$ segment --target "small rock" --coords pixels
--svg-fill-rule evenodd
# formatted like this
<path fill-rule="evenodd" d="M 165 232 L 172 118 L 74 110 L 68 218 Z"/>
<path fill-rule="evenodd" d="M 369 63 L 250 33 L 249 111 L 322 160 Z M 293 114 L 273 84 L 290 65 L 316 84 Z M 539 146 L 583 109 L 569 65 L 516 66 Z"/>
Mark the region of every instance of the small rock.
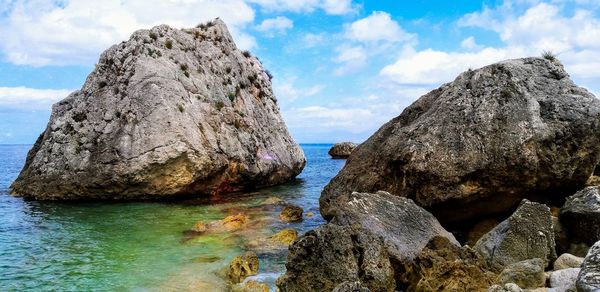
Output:
<path fill-rule="evenodd" d="M 561 209 L 560 219 L 562 224 L 569 232 L 572 237 L 573 242 L 579 243 L 580 242 L 591 245 L 600 239 L 600 186 L 595 186 L 591 187 L 587 187 L 572 196 L 568 197 L 564 205 Z"/>
<path fill-rule="evenodd" d="M 571 254 L 565 253 L 558 257 L 558 258 L 554 263 L 554 271 L 571 268 L 580 268 L 582 264 L 584 259 L 582 257 L 578 257 Z"/>
<path fill-rule="evenodd" d="M 351 281 L 347 281 L 340 284 L 334 288 L 332 292 L 372 292 L 367 287 L 363 286 L 360 282 L 356 281 L 352 282 Z"/>
<path fill-rule="evenodd" d="M 488 288 L 488 292 L 522 292 L 523 290 L 517 285 L 513 283 L 508 283 L 503 286 L 497 285 L 492 285 L 492 286 Z"/>
<path fill-rule="evenodd" d="M 239 230 L 247 224 L 249 220 L 248 216 L 242 213 L 239 213 L 235 215 L 228 216 L 222 220 L 214 221 L 209 224 L 209 229 L 219 231 L 224 231 L 229 232 Z"/>
<path fill-rule="evenodd" d="M 306 213 L 306 217 L 309 218 L 313 217 L 314 216 L 314 212 L 310 211 Z"/>
<path fill-rule="evenodd" d="M 499 277 L 501 283 L 505 284 L 510 283 L 516 283 L 520 288 L 529 289 L 541 287 L 544 287 L 546 278 L 544 271 L 545 264 L 543 260 L 538 258 L 527 260 L 515 263 L 508 266 L 502 271 Z"/>
<path fill-rule="evenodd" d="M 576 286 L 575 284 L 579 273 L 581 269 L 579 268 L 568 268 L 557 271 L 551 272 L 549 282 L 551 288 L 561 288 L 565 291 L 576 291 Z"/>
<path fill-rule="evenodd" d="M 342 143 L 337 143 L 333 145 L 333 146 L 328 152 L 328 153 L 332 158 L 337 159 L 344 159 L 349 157 L 352 152 L 357 146 L 357 144 L 350 142 L 340 142 Z"/>
<path fill-rule="evenodd" d="M 241 256 L 236 256 L 231 262 L 227 270 L 227 276 L 231 283 L 239 283 L 243 281 L 246 277 L 258 274 L 259 265 L 259 261 L 258 257 L 255 253 L 251 252 L 247 252 Z"/>
<path fill-rule="evenodd" d="M 199 221 L 195 223 L 191 230 L 194 232 L 198 233 L 202 233 L 207 231 L 208 228 L 204 222 L 200 221 Z"/>
<path fill-rule="evenodd" d="M 301 221 L 302 219 L 303 210 L 301 207 L 294 205 L 288 204 L 283 207 L 283 208 L 279 216 L 282 221 L 287 222 L 294 222 Z"/>
<path fill-rule="evenodd" d="M 516 211 L 508 218 L 482 237 L 473 248 L 481 253 L 488 262 L 491 268 L 496 271 L 501 271 L 508 265 L 533 258 L 542 258 L 545 267 L 556 259 L 554 232 L 552 226 L 552 222 L 550 210 L 547 206 L 524 199 Z"/>
<path fill-rule="evenodd" d="M 270 290 L 269 286 L 265 283 L 260 282 L 252 280 L 250 280 L 250 281 L 232 286 L 231 292 L 269 292 Z"/>
<path fill-rule="evenodd" d="M 584 260 L 579 274 L 576 283 L 577 291 L 600 291 L 600 241 L 594 244 L 589 250 Z"/>
<path fill-rule="evenodd" d="M 298 235 L 298 232 L 294 229 L 285 229 L 269 237 L 269 241 L 276 244 L 281 244 L 287 246 L 294 242 L 293 241 L 297 239 Z"/>
<path fill-rule="evenodd" d="M 270 197 L 266 199 L 262 202 L 262 205 L 279 205 L 284 203 L 284 202 L 281 198 L 277 197 Z"/>

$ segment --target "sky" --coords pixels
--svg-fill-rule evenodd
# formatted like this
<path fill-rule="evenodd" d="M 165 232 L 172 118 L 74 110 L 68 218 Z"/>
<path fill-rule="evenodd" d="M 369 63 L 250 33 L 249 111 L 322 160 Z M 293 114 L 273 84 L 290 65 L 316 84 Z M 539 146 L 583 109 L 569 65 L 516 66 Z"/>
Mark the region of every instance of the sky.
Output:
<path fill-rule="evenodd" d="M 238 46 L 258 56 L 268 70 L 274 75 L 273 86 L 283 116 L 295 140 L 301 143 L 322 143 L 344 141 L 361 142 L 422 95 L 446 82 L 450 82 L 463 71 L 507 59 L 541 55 L 545 51 L 551 51 L 562 61 L 574 81 L 597 95 L 600 91 L 600 0 L 519 0 L 459 1 L 437 0 L 362 0 L 107 0 L 99 1 L 67 0 L 0 0 L 0 144 L 32 144 L 45 127 L 51 111 L 51 105 L 81 87 L 87 76 L 93 69 L 101 52 L 115 43 L 126 40 L 136 30 L 164 24 L 183 29 L 219 17 L 226 22 Z"/>

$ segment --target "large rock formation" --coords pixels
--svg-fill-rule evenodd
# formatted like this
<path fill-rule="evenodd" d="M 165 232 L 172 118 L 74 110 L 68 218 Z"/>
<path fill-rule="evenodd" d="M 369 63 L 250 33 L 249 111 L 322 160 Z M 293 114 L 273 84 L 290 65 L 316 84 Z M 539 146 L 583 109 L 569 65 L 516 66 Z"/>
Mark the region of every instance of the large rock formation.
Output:
<path fill-rule="evenodd" d="M 48 125 L 29 153 L 24 168 L 12 187 L 14 194 L 41 199 L 118 198 L 154 198 L 185 194 L 201 195 L 272 185 L 286 181 L 300 173 L 306 163 L 303 152 L 290 136 L 282 119 L 271 88 L 271 77 L 257 58 L 238 50 L 224 23 L 219 19 L 192 29 L 174 29 L 164 25 L 135 32 L 128 41 L 113 46 L 103 53 L 95 69 L 88 77 L 83 87 L 55 105 Z"/>
<path fill-rule="evenodd" d="M 593 245 L 596 241 L 600 240 L 600 186 L 587 187 L 572 196 L 568 197 L 564 205 L 561 209 L 560 218 L 562 225 L 568 232 L 573 242 L 580 243 L 584 243 L 588 245 Z"/>
<path fill-rule="evenodd" d="M 349 157 L 352 152 L 357 146 L 357 144 L 350 142 L 340 142 L 342 143 L 337 143 L 332 146 L 328 152 L 328 153 L 332 158 L 337 159 L 345 159 Z"/>
<path fill-rule="evenodd" d="M 526 196 L 564 197 L 572 194 L 584 185 L 600 159 L 600 105 L 600 101 L 586 90 L 575 85 L 559 62 L 540 58 L 526 58 L 506 61 L 462 73 L 454 81 L 426 94 L 381 128 L 354 151 L 339 174 L 326 186 L 321 197 L 321 212 L 328 219 L 336 213 L 337 198 L 352 191 L 365 192 L 384 190 L 396 195 L 412 198 L 416 203 L 432 212 L 443 222 L 464 220 L 478 215 L 509 211 Z"/>
<path fill-rule="evenodd" d="M 291 245 L 286 265 L 287 271 L 278 281 L 278 287 L 285 291 L 330 291 L 344 282 L 359 282 L 372 291 L 393 291 L 400 283 L 395 280 L 402 276 L 393 267 L 409 263 L 416 257 L 433 237 L 444 237 L 452 245 L 459 246 L 453 235 L 443 229 L 437 220 L 429 213 L 415 204 L 412 200 L 381 192 L 368 194 L 364 193 L 356 193 L 348 194 L 346 200 L 338 207 L 338 211 L 332 221 L 302 236 Z"/>

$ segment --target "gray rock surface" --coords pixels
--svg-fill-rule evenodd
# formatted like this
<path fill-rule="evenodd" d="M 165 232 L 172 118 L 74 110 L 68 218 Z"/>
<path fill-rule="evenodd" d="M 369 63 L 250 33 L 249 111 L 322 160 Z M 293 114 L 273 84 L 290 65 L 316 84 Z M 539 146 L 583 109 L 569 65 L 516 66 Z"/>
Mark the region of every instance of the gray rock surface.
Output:
<path fill-rule="evenodd" d="M 517 284 L 513 283 L 508 283 L 502 286 L 500 285 L 493 285 L 489 287 L 488 292 L 522 292 L 523 290 Z"/>
<path fill-rule="evenodd" d="M 568 253 L 563 253 L 565 254 L 560 255 L 554 263 L 553 271 L 554 270 L 555 271 L 564 269 L 575 268 L 580 268 L 582 264 L 584 259 Z"/>
<path fill-rule="evenodd" d="M 600 239 L 600 186 L 587 187 L 572 196 L 568 197 L 565 203 L 561 209 L 560 218 L 562 225 L 568 232 L 573 242 L 579 242 L 591 245 Z"/>
<path fill-rule="evenodd" d="M 600 291 L 600 241 L 594 244 L 589 250 L 585 258 L 576 282 L 577 291 Z"/>
<path fill-rule="evenodd" d="M 507 211 L 516 206 L 525 197 L 542 196 L 546 197 L 571 195 L 584 185 L 600 159 L 600 105 L 600 101 L 586 90 L 575 85 L 559 62 L 538 58 L 526 58 L 505 61 L 462 73 L 453 81 L 423 96 L 386 124 L 353 152 L 340 172 L 326 187 L 322 193 L 320 203 L 323 216 L 330 219 L 335 213 L 338 197 L 353 191 L 368 192 L 383 190 L 399 196 L 412 198 L 416 203 L 432 212 L 441 222 L 460 221 L 480 215 Z"/>
<path fill-rule="evenodd" d="M 481 253 L 493 270 L 500 271 L 511 264 L 530 259 L 539 258 L 544 261 L 544 267 L 553 262 L 556 258 L 554 232 L 552 226 L 552 222 L 550 210 L 546 205 L 528 201 L 524 199 L 516 211 L 508 218 L 493 229 L 479 240 L 474 247 L 475 250 Z"/>
<path fill-rule="evenodd" d="M 93 198 L 113 199 L 169 197 L 175 195 L 198 195 L 219 193 L 272 185 L 284 182 L 299 174 L 305 165 L 304 154 L 288 133 L 272 91 L 270 77 L 257 58 L 238 50 L 224 23 L 218 19 L 208 24 L 190 29 L 175 29 L 162 25 L 146 30 L 136 31 L 128 41 L 112 46 L 101 55 L 98 63 L 81 88 L 53 106 L 52 114 L 47 127 L 29 153 L 23 170 L 12 186 L 13 194 L 39 199 L 70 199 Z"/>
<path fill-rule="evenodd" d="M 543 260 L 538 258 L 534 258 L 509 265 L 499 274 L 499 279 L 502 284 L 515 283 L 521 288 L 526 289 L 530 289 L 544 287 L 546 281 L 546 277 L 544 271 L 544 266 L 545 264 Z"/>
<path fill-rule="evenodd" d="M 549 283 L 550 287 L 558 290 L 565 291 L 571 291 L 576 292 L 576 282 L 578 275 L 580 272 L 580 268 L 568 268 L 557 271 L 550 272 Z"/>
<path fill-rule="evenodd" d="M 328 153 L 332 158 L 337 159 L 341 159 L 348 158 L 352 152 L 358 145 L 354 143 L 350 142 L 341 142 L 333 145 L 328 152 Z"/>
<path fill-rule="evenodd" d="M 396 286 L 392 264 L 413 260 L 433 237 L 445 237 L 452 245 L 459 246 L 452 234 L 446 231 L 432 215 L 409 199 L 396 196 L 383 192 L 371 193 L 351 193 L 338 208 L 337 216 L 327 224 L 305 234 L 291 245 L 286 265 L 287 271 L 278 281 L 278 287 L 284 291 L 327 291 L 346 281 L 359 281 L 372 291 L 393 291 Z"/>

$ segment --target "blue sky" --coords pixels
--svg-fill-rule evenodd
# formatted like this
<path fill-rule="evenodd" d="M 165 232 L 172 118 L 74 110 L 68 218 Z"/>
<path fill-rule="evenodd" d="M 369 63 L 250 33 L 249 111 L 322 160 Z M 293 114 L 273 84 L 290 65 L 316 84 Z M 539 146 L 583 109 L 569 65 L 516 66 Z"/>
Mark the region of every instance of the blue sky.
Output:
<path fill-rule="evenodd" d="M 401 113 L 402 109 L 426 92 L 454 79 L 460 72 L 505 59 L 540 55 L 543 50 L 550 50 L 557 54 L 575 81 L 595 93 L 600 92 L 600 0 L 545 0 L 435 1 L 415 0 L 411 1 L 289 0 L 144 0 L 119 1 L 44 0 L 22 1 L 0 0 L 0 138 L 0 144 L 33 143 L 46 126 L 52 104 L 81 86 L 102 51 L 113 44 L 127 39 L 133 31 L 164 23 L 177 27 L 189 27 L 220 16 L 228 25 L 239 47 L 251 50 L 275 76 L 273 86 L 288 127 L 298 142 L 333 142 L 347 140 L 361 142 L 387 121 Z"/>

